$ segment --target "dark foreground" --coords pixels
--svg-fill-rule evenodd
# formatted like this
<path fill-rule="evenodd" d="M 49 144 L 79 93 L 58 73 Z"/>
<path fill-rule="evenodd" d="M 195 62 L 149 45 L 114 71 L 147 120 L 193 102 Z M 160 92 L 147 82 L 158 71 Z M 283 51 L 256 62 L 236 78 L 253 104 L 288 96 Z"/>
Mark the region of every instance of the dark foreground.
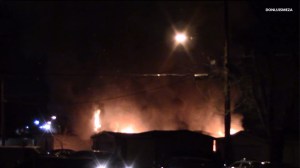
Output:
<path fill-rule="evenodd" d="M 150 165 L 141 165 L 135 163 L 142 163 L 140 162 L 134 162 L 130 163 L 117 154 L 107 152 L 93 151 L 83 151 L 61 150 L 56 151 L 52 153 L 43 154 L 39 153 L 36 149 L 32 148 L 26 148 L 13 147 L 9 148 L 1 148 L 0 165 L 1 168 L 274 168 L 272 167 L 292 168 L 285 165 L 273 165 L 269 162 L 264 162 L 250 161 L 245 159 L 238 161 L 236 161 L 229 165 L 225 166 L 222 161 L 212 160 L 205 159 L 197 157 L 174 157 L 170 159 L 154 163 Z"/>

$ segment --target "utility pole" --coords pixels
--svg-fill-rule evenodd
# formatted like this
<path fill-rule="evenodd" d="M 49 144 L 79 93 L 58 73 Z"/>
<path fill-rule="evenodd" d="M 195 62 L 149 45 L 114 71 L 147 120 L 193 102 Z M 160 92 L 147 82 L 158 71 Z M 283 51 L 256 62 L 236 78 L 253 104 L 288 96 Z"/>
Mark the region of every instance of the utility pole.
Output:
<path fill-rule="evenodd" d="M 5 119 L 4 104 L 4 81 L 2 78 L 1 82 L 0 91 L 0 104 L 1 108 L 0 106 L 1 120 L 1 141 L 2 146 L 5 146 Z"/>
<path fill-rule="evenodd" d="M 229 70 L 229 42 L 228 23 L 228 4 L 227 0 L 224 0 L 224 29 L 225 37 L 224 56 L 224 87 L 225 107 L 224 123 L 225 127 L 225 143 L 224 147 L 225 159 L 226 164 L 230 163 L 232 155 L 231 141 L 230 134 L 231 117 L 230 108 L 230 82 L 229 75 L 230 71 Z"/>

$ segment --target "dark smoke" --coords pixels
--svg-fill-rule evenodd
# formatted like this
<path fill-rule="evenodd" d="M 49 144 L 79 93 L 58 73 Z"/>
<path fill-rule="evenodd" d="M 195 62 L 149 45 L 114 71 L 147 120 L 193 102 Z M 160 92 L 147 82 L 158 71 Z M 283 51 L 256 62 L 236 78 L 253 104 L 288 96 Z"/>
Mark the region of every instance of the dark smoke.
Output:
<path fill-rule="evenodd" d="M 143 4 L 129 4 L 122 8 L 116 4 L 104 4 L 97 6 L 89 4 L 68 6 L 66 4 L 60 6 L 57 13 L 53 14 L 53 18 L 58 14 L 63 14 L 58 18 L 59 24 L 54 22 L 53 36 L 49 37 L 54 42 L 49 42 L 48 65 L 47 73 L 51 94 L 51 99 L 49 103 L 49 108 L 67 119 L 63 124 L 66 130 L 80 135 L 85 138 L 90 136 L 93 132 L 92 123 L 93 112 L 100 107 L 102 111 L 102 129 L 114 131 L 123 127 L 122 123 L 131 124 L 139 131 L 184 129 L 197 130 L 214 133 L 223 126 L 224 100 L 223 91 L 222 68 L 224 38 L 222 4 L 218 3 L 198 2 L 183 5 L 182 3 L 168 4 L 148 4 L 147 10 L 143 10 Z M 193 40 L 188 48 L 172 48 L 173 42 L 170 38 L 174 27 L 185 24 L 189 26 L 180 26 L 189 29 Z M 148 73 L 176 73 L 181 74 L 208 73 L 209 77 L 198 81 L 193 76 L 181 77 L 141 77 L 135 75 Z M 231 28 L 238 30 L 239 26 L 243 30 L 247 29 L 246 25 L 251 23 L 239 24 L 242 17 L 236 17 L 232 13 Z M 241 16 L 247 14 L 247 6 L 243 3 L 232 3 L 233 11 L 238 11 Z M 234 106 L 239 98 L 239 86 L 235 85 L 233 89 L 232 98 L 232 112 L 236 113 Z M 232 44 L 239 49 L 232 48 L 233 53 L 232 57 L 238 56 L 242 50 L 241 44 Z M 233 125 L 241 126 L 241 116 L 234 115 Z M 63 11 L 68 7 L 68 12 Z M 151 16 L 146 13 L 152 12 Z"/>

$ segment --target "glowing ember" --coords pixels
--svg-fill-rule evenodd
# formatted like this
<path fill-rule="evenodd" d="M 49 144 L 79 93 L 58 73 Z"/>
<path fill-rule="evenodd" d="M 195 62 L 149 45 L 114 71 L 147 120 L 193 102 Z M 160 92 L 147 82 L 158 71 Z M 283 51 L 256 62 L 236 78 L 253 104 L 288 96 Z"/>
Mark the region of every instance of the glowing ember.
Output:
<path fill-rule="evenodd" d="M 217 151 L 216 144 L 216 140 L 214 138 L 213 143 L 213 152 L 216 152 Z"/>
<path fill-rule="evenodd" d="M 93 117 L 94 119 L 94 130 L 95 132 L 99 132 L 101 128 L 101 117 L 100 119 L 101 110 L 96 110 Z"/>

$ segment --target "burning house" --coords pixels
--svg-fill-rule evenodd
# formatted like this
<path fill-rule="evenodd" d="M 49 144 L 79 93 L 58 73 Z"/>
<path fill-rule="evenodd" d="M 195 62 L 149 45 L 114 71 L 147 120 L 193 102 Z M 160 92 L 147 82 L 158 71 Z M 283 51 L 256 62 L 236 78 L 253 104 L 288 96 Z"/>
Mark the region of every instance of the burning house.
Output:
<path fill-rule="evenodd" d="M 132 134 L 109 132 L 104 131 L 94 135 L 92 137 L 93 144 L 92 145 L 93 150 L 97 150 L 113 152 L 118 154 L 122 156 L 126 162 L 133 163 L 139 167 L 145 167 L 149 166 L 160 167 L 165 166 L 171 159 L 178 158 L 199 158 L 212 161 L 218 159 L 217 154 L 214 150 L 214 138 L 210 136 L 203 134 L 199 132 L 194 132 L 182 130 L 177 131 L 151 131 L 142 133 Z"/>

